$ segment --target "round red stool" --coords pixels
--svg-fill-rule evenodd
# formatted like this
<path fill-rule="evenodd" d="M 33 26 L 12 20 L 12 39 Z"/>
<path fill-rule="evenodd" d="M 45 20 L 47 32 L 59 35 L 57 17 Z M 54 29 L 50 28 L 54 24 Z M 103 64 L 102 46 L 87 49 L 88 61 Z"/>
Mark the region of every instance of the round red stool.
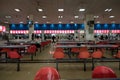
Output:
<path fill-rule="evenodd" d="M 117 77 L 115 73 L 111 68 L 104 66 L 98 66 L 93 70 L 92 77 L 93 78 L 117 78 Z"/>
<path fill-rule="evenodd" d="M 37 73 L 34 79 L 35 80 L 60 80 L 60 76 L 56 69 L 52 67 L 44 67 L 40 69 Z"/>

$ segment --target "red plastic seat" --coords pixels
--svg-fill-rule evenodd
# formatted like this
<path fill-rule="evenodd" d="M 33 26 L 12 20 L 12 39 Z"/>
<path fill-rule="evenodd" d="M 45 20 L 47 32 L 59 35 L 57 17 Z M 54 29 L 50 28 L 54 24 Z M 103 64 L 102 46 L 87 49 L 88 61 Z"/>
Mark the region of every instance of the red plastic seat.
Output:
<path fill-rule="evenodd" d="M 116 74 L 115 73 L 111 68 L 104 66 L 98 66 L 93 70 L 92 74 L 92 78 L 117 78 Z"/>
<path fill-rule="evenodd" d="M 77 57 L 80 51 L 80 49 L 78 48 L 73 48 L 72 47 L 71 52 L 73 56 L 76 55 Z"/>
<path fill-rule="evenodd" d="M 20 58 L 23 56 L 18 55 L 20 54 L 15 51 L 10 51 L 7 53 L 9 58 L 12 59 L 18 59 L 16 60 L 17 64 L 17 71 L 20 71 Z"/>
<path fill-rule="evenodd" d="M 113 56 L 118 59 L 119 59 L 119 71 L 120 69 L 120 49 L 116 55 Z"/>
<path fill-rule="evenodd" d="M 8 48 L 3 48 L 0 52 L 8 52 L 12 50 Z"/>
<path fill-rule="evenodd" d="M 44 67 L 42 68 L 37 72 L 35 77 L 34 80 L 60 80 L 60 76 L 56 69 L 52 67 Z"/>
<path fill-rule="evenodd" d="M 34 45 L 32 45 L 27 49 L 27 53 L 31 55 L 31 60 L 33 60 L 33 55 L 36 54 L 37 47 Z"/>
<path fill-rule="evenodd" d="M 56 48 L 55 51 L 59 51 L 63 52 L 65 51 L 61 48 Z"/>
<path fill-rule="evenodd" d="M 79 59 L 83 59 L 84 65 L 84 71 L 86 71 L 86 62 L 87 64 L 86 58 L 87 60 L 90 56 L 90 53 L 87 51 L 83 51 L 79 53 L 78 57 Z"/>
<path fill-rule="evenodd" d="M 18 59 L 22 57 L 15 51 L 10 51 L 7 53 L 9 58 L 14 59 Z"/>
<path fill-rule="evenodd" d="M 97 51 L 93 52 L 91 56 L 92 58 L 92 71 L 94 69 L 95 59 L 100 59 L 104 56 L 103 55 L 102 51 L 98 49 Z"/>
<path fill-rule="evenodd" d="M 90 57 L 90 53 L 87 51 L 83 51 L 79 53 L 78 58 L 85 59 L 89 58 Z"/>
<path fill-rule="evenodd" d="M 116 55 L 113 56 L 116 58 L 120 58 L 120 49 Z"/>
<path fill-rule="evenodd" d="M 102 58 L 103 57 L 103 53 L 99 50 L 98 50 L 94 52 L 93 52 L 91 56 L 93 57 L 91 58 Z"/>
<path fill-rule="evenodd" d="M 65 57 L 63 56 L 65 56 L 63 52 L 59 51 L 55 51 L 53 55 L 53 58 L 57 59 L 61 59 Z"/>
<path fill-rule="evenodd" d="M 76 53 L 78 53 L 80 51 L 79 48 L 73 48 L 72 47 L 71 52 Z"/>
<path fill-rule="evenodd" d="M 87 47 L 81 47 L 79 51 L 79 52 L 88 51 Z"/>
<path fill-rule="evenodd" d="M 28 53 L 32 54 L 36 53 L 36 49 L 37 49 L 35 45 L 31 45 L 27 50 Z"/>

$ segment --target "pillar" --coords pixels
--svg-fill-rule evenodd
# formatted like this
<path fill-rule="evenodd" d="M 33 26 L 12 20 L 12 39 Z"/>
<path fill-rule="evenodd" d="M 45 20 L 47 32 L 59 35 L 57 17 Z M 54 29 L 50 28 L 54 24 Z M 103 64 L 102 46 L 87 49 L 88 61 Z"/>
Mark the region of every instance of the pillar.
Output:
<path fill-rule="evenodd" d="M 33 15 L 29 15 L 28 18 L 28 22 L 27 20 L 29 27 L 29 40 L 30 40 L 34 39 L 35 35 L 34 37 L 34 28 L 33 19 Z"/>
<path fill-rule="evenodd" d="M 42 33 L 41 36 L 41 41 L 44 41 L 44 30 L 42 30 L 41 33 Z"/>
<path fill-rule="evenodd" d="M 85 18 L 84 22 L 85 28 L 85 34 L 84 39 L 87 40 L 93 40 L 94 41 L 95 40 L 94 35 L 94 16 L 92 15 L 86 15 Z"/>

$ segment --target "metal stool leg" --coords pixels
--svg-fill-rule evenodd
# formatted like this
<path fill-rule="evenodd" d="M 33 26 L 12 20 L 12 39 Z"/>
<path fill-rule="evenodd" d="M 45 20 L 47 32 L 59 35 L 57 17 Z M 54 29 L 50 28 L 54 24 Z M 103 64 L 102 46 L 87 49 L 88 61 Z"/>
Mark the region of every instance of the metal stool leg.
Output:
<path fill-rule="evenodd" d="M 58 71 L 58 64 L 59 64 L 58 60 L 56 60 L 56 68 Z"/>
<path fill-rule="evenodd" d="M 33 62 L 33 54 L 31 54 L 31 59 Z"/>
<path fill-rule="evenodd" d="M 92 57 L 92 71 L 94 68 L 94 59 Z"/>
<path fill-rule="evenodd" d="M 86 71 L 86 59 L 84 59 L 84 71 Z"/>
<path fill-rule="evenodd" d="M 17 71 L 20 71 L 20 59 L 17 59 Z"/>
<path fill-rule="evenodd" d="M 120 58 L 119 60 L 119 71 L 120 69 Z"/>

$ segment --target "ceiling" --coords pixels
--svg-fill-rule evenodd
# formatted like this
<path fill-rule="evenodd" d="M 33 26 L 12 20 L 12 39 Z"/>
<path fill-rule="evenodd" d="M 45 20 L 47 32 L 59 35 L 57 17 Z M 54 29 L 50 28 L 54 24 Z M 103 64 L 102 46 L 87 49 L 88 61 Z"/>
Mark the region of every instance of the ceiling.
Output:
<path fill-rule="evenodd" d="M 17 24 L 22 21 L 24 23 L 26 23 L 28 14 L 29 15 L 33 15 L 33 20 L 34 22 L 43 23 L 48 23 L 46 22 L 57 24 L 60 20 L 63 24 L 66 23 L 70 23 L 72 20 L 75 23 L 83 23 L 85 18 L 85 15 L 90 15 L 88 14 L 95 16 L 99 16 L 99 18 L 95 19 L 95 22 L 99 21 L 101 23 L 112 23 L 110 22 L 120 23 L 120 0 L 0 0 L 0 22 L 2 23 L 6 23 L 8 22 L 9 24 L 13 23 Z M 107 8 L 112 8 L 112 11 L 110 12 L 105 12 L 106 7 Z M 85 8 L 86 9 L 85 12 L 79 12 L 80 7 L 81 8 Z M 59 7 L 64 9 L 64 12 L 58 12 Z M 37 8 L 42 8 L 43 10 L 43 12 L 38 12 Z M 21 10 L 20 12 L 17 12 L 13 9 L 17 8 Z M 109 18 L 110 15 L 115 16 L 114 18 Z M 47 16 L 47 18 L 43 19 L 42 16 Z M 63 18 L 59 19 L 58 16 L 63 16 Z M 7 18 L 4 16 L 11 16 L 11 18 Z M 74 18 L 74 16 L 79 16 L 79 18 Z"/>

